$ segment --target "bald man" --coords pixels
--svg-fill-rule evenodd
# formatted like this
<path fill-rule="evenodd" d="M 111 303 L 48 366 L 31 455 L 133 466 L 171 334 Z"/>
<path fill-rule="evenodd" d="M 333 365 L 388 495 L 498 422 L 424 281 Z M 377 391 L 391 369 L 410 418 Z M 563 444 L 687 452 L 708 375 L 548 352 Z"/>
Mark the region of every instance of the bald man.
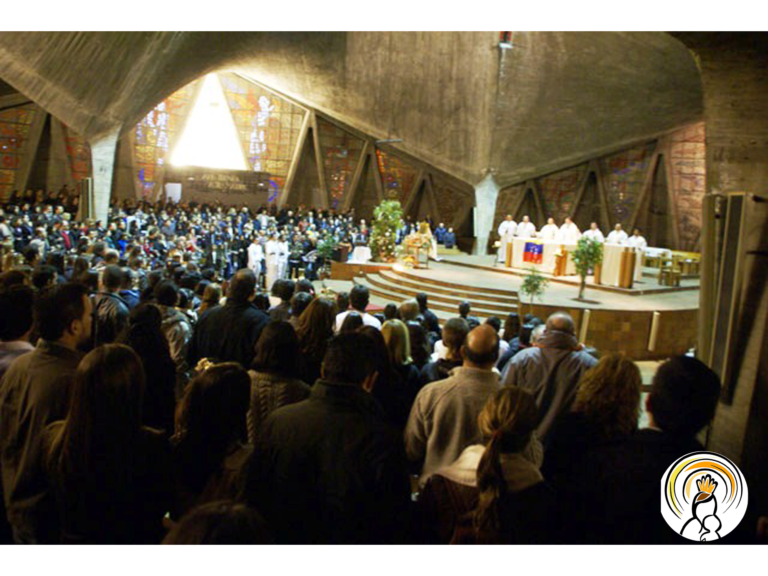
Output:
<path fill-rule="evenodd" d="M 506 386 L 518 386 L 527 390 L 533 394 L 539 408 L 540 421 L 537 430 L 539 437 L 546 448 L 549 433 L 560 416 L 570 410 L 575 397 L 579 380 L 586 371 L 597 363 L 597 359 L 585 352 L 575 336 L 575 325 L 571 316 L 564 312 L 557 312 L 548 318 L 544 332 L 533 347 L 522 350 L 509 361 L 500 380 Z"/>
<path fill-rule="evenodd" d="M 436 471 L 453 463 L 466 447 L 483 442 L 477 423 L 478 416 L 490 396 L 500 389 L 499 379 L 493 368 L 498 358 L 499 343 L 496 331 L 489 325 L 481 325 L 469 332 L 461 351 L 463 361 L 462 366 L 453 369 L 449 378 L 428 384 L 420 391 L 413 405 L 405 432 L 405 443 L 407 456 L 420 476 L 421 486 Z"/>

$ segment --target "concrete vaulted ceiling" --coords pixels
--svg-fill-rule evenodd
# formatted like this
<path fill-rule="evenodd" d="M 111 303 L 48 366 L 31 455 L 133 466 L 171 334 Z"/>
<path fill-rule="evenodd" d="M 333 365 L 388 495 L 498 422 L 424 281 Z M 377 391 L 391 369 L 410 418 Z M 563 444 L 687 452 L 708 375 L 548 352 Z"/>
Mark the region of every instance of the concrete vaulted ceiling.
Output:
<path fill-rule="evenodd" d="M 596 33 L 514 32 L 512 49 L 499 50 L 497 32 L 401 32 L 277 33 L 150 32 L 142 33 L 86 32 L 35 33 L 0 33 L 0 79 L 31 99 L 94 142 L 109 133 L 127 131 L 160 100 L 208 71 L 235 70 L 375 137 L 403 139 L 395 146 L 469 183 L 477 184 L 490 169 L 501 186 L 574 164 L 702 118 L 701 82 L 694 60 L 683 44 L 666 33 Z"/>

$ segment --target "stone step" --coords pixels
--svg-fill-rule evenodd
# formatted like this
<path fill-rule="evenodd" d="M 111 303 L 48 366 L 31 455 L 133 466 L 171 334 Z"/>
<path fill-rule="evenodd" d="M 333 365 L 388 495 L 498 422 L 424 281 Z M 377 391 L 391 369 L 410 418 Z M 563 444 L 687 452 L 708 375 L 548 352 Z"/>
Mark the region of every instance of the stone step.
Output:
<path fill-rule="evenodd" d="M 413 286 L 408 286 L 392 281 L 390 276 L 385 276 L 379 273 L 365 275 L 370 284 L 382 290 L 400 295 L 402 299 L 414 298 L 420 292 L 427 293 L 429 305 L 439 303 L 457 311 L 460 303 L 465 300 L 469 301 L 473 308 L 477 307 L 489 310 L 497 310 L 505 314 L 518 311 L 518 302 L 503 302 L 479 298 L 474 294 L 470 294 L 445 290 L 437 293 L 431 285 Z"/>
<path fill-rule="evenodd" d="M 499 296 L 507 298 L 513 298 L 516 302 L 519 296 L 515 291 L 481 286 L 462 284 L 458 284 L 432 278 L 412 272 L 392 268 L 393 273 L 407 280 L 432 285 L 443 288 L 450 288 L 457 292 Z M 428 270 L 422 270 L 422 273 L 428 273 Z"/>
<path fill-rule="evenodd" d="M 397 287 L 383 288 L 371 282 L 369 277 L 363 278 L 356 278 L 355 282 L 366 286 L 372 295 L 378 296 L 381 300 L 380 305 L 391 302 L 398 305 L 412 296 L 397 291 Z M 501 309 L 489 303 L 473 301 L 469 298 L 468 300 L 472 306 L 471 310 L 471 314 L 480 318 L 487 318 L 491 316 L 497 316 L 503 321 L 509 312 L 515 312 L 518 308 L 510 309 Z M 439 317 L 443 316 L 449 318 L 458 316 L 458 302 L 466 298 L 457 298 L 455 304 L 448 303 L 440 301 L 428 293 L 429 299 L 429 308 L 435 312 Z"/>
<path fill-rule="evenodd" d="M 511 291 L 504 295 L 487 292 L 469 291 L 466 286 L 448 283 L 440 283 L 439 281 L 425 282 L 425 279 L 417 276 L 405 276 L 394 271 L 382 270 L 376 273 L 391 284 L 396 284 L 401 286 L 405 289 L 414 291 L 414 295 L 419 292 L 424 292 L 454 296 L 461 294 L 463 300 L 465 294 L 470 294 L 474 300 L 517 305 L 519 299 L 516 293 Z"/>

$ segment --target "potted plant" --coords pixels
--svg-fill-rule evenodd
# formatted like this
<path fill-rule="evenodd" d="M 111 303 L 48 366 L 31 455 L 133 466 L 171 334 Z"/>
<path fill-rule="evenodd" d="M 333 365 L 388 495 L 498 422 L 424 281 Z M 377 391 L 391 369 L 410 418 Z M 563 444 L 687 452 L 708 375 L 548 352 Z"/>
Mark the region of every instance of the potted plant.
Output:
<path fill-rule="evenodd" d="M 401 205 L 398 200 L 386 200 L 374 209 L 374 219 L 370 239 L 370 247 L 374 261 L 383 262 L 394 262 L 396 258 L 396 237 L 397 233 L 403 213 Z"/>
<path fill-rule="evenodd" d="M 331 271 L 331 263 L 334 252 L 337 248 L 338 242 L 334 236 L 327 235 L 319 241 L 317 245 L 317 256 L 323 259 L 323 265 L 319 273 L 320 280 L 330 277 Z"/>
<path fill-rule="evenodd" d="M 576 270 L 580 277 L 580 288 L 577 300 L 583 300 L 586 287 L 586 278 L 590 271 L 596 266 L 601 264 L 603 259 L 603 244 L 598 241 L 583 237 L 578 240 L 576 249 L 571 254 Z"/>
<path fill-rule="evenodd" d="M 520 288 L 519 292 L 529 297 L 529 312 L 533 314 L 533 303 L 536 298 L 542 299 L 541 298 L 549 282 L 549 281 L 535 269 L 529 267 L 529 273 L 525 276 Z"/>

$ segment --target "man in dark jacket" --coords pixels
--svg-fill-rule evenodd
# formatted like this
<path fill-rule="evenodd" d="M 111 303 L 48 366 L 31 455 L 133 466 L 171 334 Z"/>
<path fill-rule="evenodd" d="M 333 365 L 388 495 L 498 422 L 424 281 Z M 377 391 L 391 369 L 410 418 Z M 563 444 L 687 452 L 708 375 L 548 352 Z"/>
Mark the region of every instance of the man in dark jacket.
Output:
<path fill-rule="evenodd" d="M 130 312 L 129 304 L 119 296 L 119 292 L 121 288 L 123 279 L 123 272 L 119 266 L 109 265 L 102 270 L 100 281 L 100 292 L 95 295 L 93 304 L 94 316 L 94 345 L 97 346 L 114 342 L 127 323 Z"/>
<path fill-rule="evenodd" d="M 345 333 L 337 336 L 330 342 L 324 360 L 321 378 L 315 383 L 309 399 L 277 410 L 269 417 L 260 433 L 256 454 L 251 463 L 248 498 L 266 516 L 278 543 L 386 543 L 407 541 L 409 496 L 410 492 L 404 450 L 399 435 L 385 423 L 381 407 L 370 394 L 376 382 L 373 343 L 361 333 Z"/>
<path fill-rule="evenodd" d="M 246 268 L 238 271 L 232 278 L 227 295 L 227 300 L 224 306 L 217 306 L 206 311 L 198 321 L 191 340 L 188 354 L 190 367 L 194 368 L 200 359 L 207 358 L 221 362 L 230 361 L 239 362 L 245 369 L 249 368 L 254 356 L 254 347 L 264 327 L 270 318 L 263 312 L 254 307 L 251 302 L 256 289 L 256 277 L 253 271 Z"/>
<path fill-rule="evenodd" d="M 428 294 L 421 292 L 414 296 L 419 305 L 420 312 L 424 319 L 424 324 L 428 332 L 436 335 L 435 340 L 439 340 L 442 337 L 439 322 L 437 317 L 428 307 Z"/>
<path fill-rule="evenodd" d="M 18 358 L 10 367 L 0 383 L 0 473 L 7 516 L 17 543 L 55 542 L 57 538 L 56 512 L 50 500 L 46 476 L 42 468 L 41 439 L 43 431 L 47 425 L 66 416 L 72 379 L 81 357 L 78 347 L 89 341 L 92 321 L 92 309 L 86 287 L 78 284 L 66 284 L 49 288 L 40 295 L 35 305 L 35 317 L 40 339 L 35 350 Z"/>

